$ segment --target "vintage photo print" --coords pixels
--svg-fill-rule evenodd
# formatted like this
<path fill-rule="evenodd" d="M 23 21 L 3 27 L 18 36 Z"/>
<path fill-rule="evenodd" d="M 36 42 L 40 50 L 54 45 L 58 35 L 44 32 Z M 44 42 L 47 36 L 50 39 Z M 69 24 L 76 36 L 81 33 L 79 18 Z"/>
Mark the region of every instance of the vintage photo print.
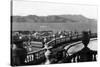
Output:
<path fill-rule="evenodd" d="M 11 66 L 20 66 L 39 65 L 52 64 L 71 63 L 96 62 L 97 60 L 98 53 L 97 46 L 97 40 L 98 42 L 97 36 L 98 38 L 97 31 L 97 20 L 98 22 L 97 15 L 97 6 L 90 5 L 74 4 L 61 3 L 45 2 L 34 1 L 22 0 L 11 0 L 11 41 L 10 45 L 11 55 L 10 53 L 11 59 L 10 58 L 11 64 Z"/>

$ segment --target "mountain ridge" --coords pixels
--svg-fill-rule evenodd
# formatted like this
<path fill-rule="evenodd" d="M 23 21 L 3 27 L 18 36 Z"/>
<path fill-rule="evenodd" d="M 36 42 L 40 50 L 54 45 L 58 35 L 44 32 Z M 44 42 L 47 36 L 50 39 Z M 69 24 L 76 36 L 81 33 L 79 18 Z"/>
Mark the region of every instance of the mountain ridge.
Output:
<path fill-rule="evenodd" d="M 31 23 L 35 22 L 36 24 L 36 22 L 40 23 L 38 22 L 42 23 L 40 22 L 45 23 L 49 23 L 47 22 L 51 23 L 55 23 L 64 22 L 64 23 L 69 22 L 78 22 L 82 21 L 87 22 L 91 20 L 94 21 L 96 21 L 96 19 L 93 19 L 87 18 L 81 15 L 56 15 L 42 16 L 32 15 L 29 15 L 25 16 L 12 16 L 12 22 L 24 22 L 22 23 L 27 22 L 31 22 Z"/>

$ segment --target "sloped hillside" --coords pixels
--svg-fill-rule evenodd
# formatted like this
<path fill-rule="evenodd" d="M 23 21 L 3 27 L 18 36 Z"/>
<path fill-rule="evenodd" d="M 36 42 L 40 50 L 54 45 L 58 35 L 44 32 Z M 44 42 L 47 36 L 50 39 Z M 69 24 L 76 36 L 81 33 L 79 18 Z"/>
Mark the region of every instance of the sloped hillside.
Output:
<path fill-rule="evenodd" d="M 81 31 L 86 29 L 90 29 L 94 32 L 97 32 L 97 20 L 93 19 L 87 18 L 81 15 L 57 15 L 43 16 L 29 15 L 27 16 L 12 16 L 13 18 L 12 17 L 13 29 L 11 30 L 31 30 L 29 31 L 36 30 L 51 30 L 55 31 L 64 30 L 69 30 L 76 31 L 74 30 Z"/>

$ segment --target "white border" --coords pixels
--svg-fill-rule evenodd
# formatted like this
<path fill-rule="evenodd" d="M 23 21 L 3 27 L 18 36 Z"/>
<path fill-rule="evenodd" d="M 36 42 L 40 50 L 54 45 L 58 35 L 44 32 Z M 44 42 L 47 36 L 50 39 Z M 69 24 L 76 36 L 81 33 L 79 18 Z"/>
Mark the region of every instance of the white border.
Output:
<path fill-rule="evenodd" d="M 0 3 L 0 9 L 1 7 L 0 14 L 0 22 L 1 20 L 0 29 L 0 67 L 7 67 L 11 65 L 9 65 L 10 63 L 10 48 L 9 50 L 10 46 L 9 43 L 10 45 L 10 0 L 1 0 Z M 100 0 L 29 0 L 32 1 L 40 1 L 45 2 L 43 1 L 51 2 L 64 3 L 79 4 L 84 4 L 97 5 L 98 7 L 98 32 L 100 32 L 99 30 L 100 28 L 99 24 L 100 25 L 99 21 L 100 17 L 99 18 L 100 13 L 99 15 L 100 9 L 100 3 L 99 5 L 100 1 Z M 79 63 L 78 64 L 76 63 L 59 64 L 47 65 L 41 65 L 27 66 L 30 67 L 52 67 L 50 66 L 55 67 L 63 67 L 61 66 L 66 67 L 81 67 L 79 66 L 83 67 L 86 66 L 86 67 L 90 66 L 88 67 L 99 67 L 100 63 L 100 58 L 98 55 L 98 60 L 99 58 L 98 62 L 92 62 L 86 63 L 88 62 L 83 63 Z M 100 48 L 98 48 L 98 49 L 100 53 Z M 100 40 L 99 37 L 98 39 Z M 99 45 L 98 47 L 100 47 Z M 99 44 L 99 41 L 98 42 Z"/>

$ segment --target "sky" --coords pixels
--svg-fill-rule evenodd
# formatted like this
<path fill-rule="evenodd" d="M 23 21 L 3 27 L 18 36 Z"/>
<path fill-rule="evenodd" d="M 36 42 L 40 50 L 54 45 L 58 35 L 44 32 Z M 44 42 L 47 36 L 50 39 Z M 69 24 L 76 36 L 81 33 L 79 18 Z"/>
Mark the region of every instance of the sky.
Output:
<path fill-rule="evenodd" d="M 13 4 L 12 11 L 13 13 L 11 14 L 16 15 L 24 16 L 29 15 L 36 15 L 40 16 L 55 15 L 68 15 L 66 14 L 70 15 L 68 14 L 77 15 L 82 15 L 89 18 L 96 19 L 97 19 L 97 9 L 98 11 L 97 6 L 83 5 L 78 4 L 76 5 L 77 4 L 72 4 L 58 3 L 45 2 L 33 1 L 26 1 L 20 0 L 22 1 L 17 0 L 13 0 Z"/>

